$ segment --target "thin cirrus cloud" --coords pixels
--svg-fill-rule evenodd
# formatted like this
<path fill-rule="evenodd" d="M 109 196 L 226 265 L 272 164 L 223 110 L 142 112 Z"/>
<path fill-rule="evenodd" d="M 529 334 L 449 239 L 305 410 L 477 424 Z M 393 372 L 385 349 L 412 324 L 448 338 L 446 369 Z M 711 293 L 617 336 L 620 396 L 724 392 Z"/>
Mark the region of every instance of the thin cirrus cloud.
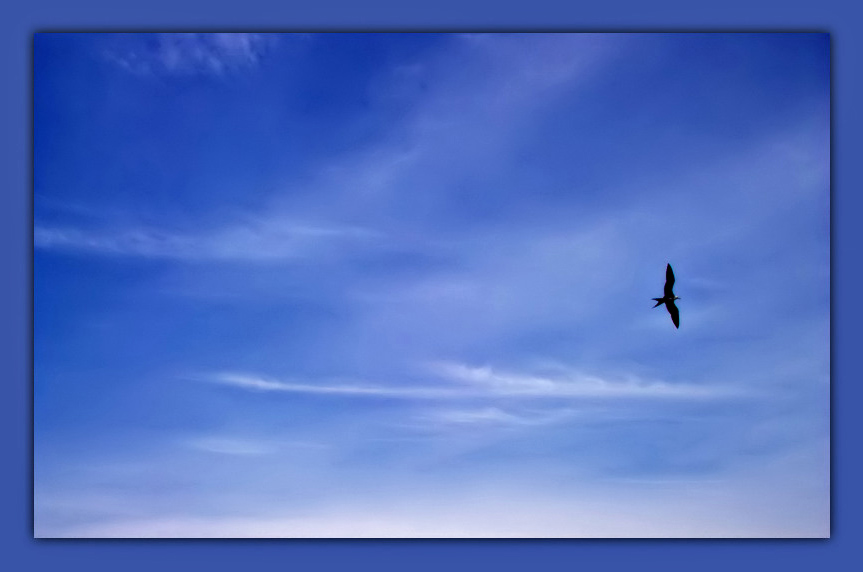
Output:
<path fill-rule="evenodd" d="M 401 125 L 402 136 L 412 142 L 408 150 L 384 140 L 372 150 L 358 151 L 356 157 L 343 157 L 323 172 L 318 184 L 309 190 L 327 197 L 327 208 L 341 214 L 359 212 L 370 218 L 384 216 L 383 225 L 403 218 L 404 212 L 393 212 L 387 200 L 401 194 L 407 185 L 423 188 L 433 180 L 434 196 L 450 197 L 444 189 L 449 177 L 440 174 L 440 162 L 448 163 L 447 170 L 476 167 L 464 165 L 485 164 L 489 141 L 513 142 L 502 118 L 519 117 L 518 125 L 537 108 L 536 98 L 547 97 L 590 76 L 615 54 L 614 43 L 594 35 L 572 37 L 554 35 L 528 42 L 521 36 L 503 36 L 492 43 L 468 36 L 464 42 L 455 42 L 456 50 L 475 67 L 490 58 L 496 68 L 506 62 L 499 78 L 473 77 L 467 86 L 456 78 L 430 74 L 427 80 L 439 85 Z M 345 226 L 300 224 L 263 213 L 251 224 L 232 225 L 206 234 L 184 233 L 142 227 L 115 230 L 37 225 L 34 234 L 36 247 L 96 254 L 178 259 L 250 260 L 289 259 L 314 249 L 312 239 L 316 246 L 339 239 L 361 239 L 380 235 L 376 230 Z M 145 42 L 141 36 L 131 36 L 129 51 L 115 50 L 110 58 L 129 71 L 140 73 L 185 74 L 221 74 L 228 70 L 256 65 L 278 39 L 267 34 L 212 34 L 158 34 Z M 560 41 L 579 51 L 578 59 L 555 56 Z M 271 208 L 293 210 L 291 204 L 281 205 L 276 201 Z M 498 137 L 488 138 L 489 130 L 503 130 Z M 439 201 L 426 191 L 423 200 Z M 546 63 L 538 67 L 533 64 L 538 56 Z M 476 136 L 486 140 L 477 146 Z"/>
<path fill-rule="evenodd" d="M 217 434 L 210 435 L 205 434 L 187 437 L 179 440 L 178 444 L 184 448 L 219 455 L 256 457 L 274 455 L 291 450 L 316 450 L 325 449 L 329 446 L 323 443 L 311 441 L 251 438 Z"/>
<path fill-rule="evenodd" d="M 139 75 L 161 74 L 166 75 L 221 75 L 231 71 L 254 67 L 271 47 L 275 40 L 275 36 L 269 34 L 249 33 L 173 33 L 169 34 L 157 34 L 152 37 L 142 36 L 133 36 L 129 46 L 124 49 L 109 50 L 106 54 L 107 59 L 128 72 Z"/>
<path fill-rule="evenodd" d="M 502 373 L 488 367 L 475 367 L 454 363 L 443 363 L 432 366 L 437 376 L 446 380 L 438 385 L 386 385 L 358 382 L 325 381 L 318 383 L 283 381 L 252 374 L 223 372 L 203 377 L 204 381 L 255 391 L 314 394 L 337 396 L 393 398 L 398 399 L 438 399 L 449 400 L 487 398 L 536 398 L 559 399 L 586 398 L 610 398 L 706 399 L 743 396 L 741 390 L 729 386 L 682 384 L 643 380 L 633 377 L 623 380 L 609 380 L 597 376 L 573 375 L 555 377 Z"/>
<path fill-rule="evenodd" d="M 279 448 L 270 443 L 251 440 L 233 438 L 217 437 L 198 437 L 186 440 L 182 443 L 189 448 L 206 452 L 219 454 L 243 456 L 256 456 L 274 454 Z"/>
<path fill-rule="evenodd" d="M 41 249 L 84 253 L 97 255 L 186 260 L 241 260 L 258 261 L 291 259 L 322 252 L 329 248 L 370 241 L 381 236 L 378 232 L 361 227 L 345 225 L 324 225 L 268 220 L 263 220 L 249 224 L 228 226 L 211 232 L 181 233 L 144 227 L 121 230 L 108 230 L 100 231 L 69 227 L 36 226 L 34 230 L 34 246 Z"/>
<path fill-rule="evenodd" d="M 462 428 L 468 426 L 497 427 L 535 427 L 549 425 L 567 420 L 578 413 L 568 408 L 563 408 L 544 411 L 531 411 L 517 412 L 505 410 L 498 407 L 482 407 L 480 408 L 451 408 L 432 411 L 421 417 L 421 421 L 425 421 L 429 426 L 450 426 Z"/>

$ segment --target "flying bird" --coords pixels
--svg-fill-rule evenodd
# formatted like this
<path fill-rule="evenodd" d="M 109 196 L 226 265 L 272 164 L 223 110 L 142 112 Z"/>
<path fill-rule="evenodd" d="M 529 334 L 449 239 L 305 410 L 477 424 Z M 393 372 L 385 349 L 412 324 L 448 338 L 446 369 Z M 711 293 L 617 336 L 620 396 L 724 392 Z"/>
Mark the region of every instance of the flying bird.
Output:
<path fill-rule="evenodd" d="M 664 296 L 661 298 L 653 298 L 656 303 L 654 308 L 664 303 L 676 328 L 679 328 L 679 312 L 674 302 L 676 300 L 681 298 L 674 295 L 673 290 L 675 279 L 671 265 L 668 263 L 666 271 L 666 280 L 664 288 Z"/>

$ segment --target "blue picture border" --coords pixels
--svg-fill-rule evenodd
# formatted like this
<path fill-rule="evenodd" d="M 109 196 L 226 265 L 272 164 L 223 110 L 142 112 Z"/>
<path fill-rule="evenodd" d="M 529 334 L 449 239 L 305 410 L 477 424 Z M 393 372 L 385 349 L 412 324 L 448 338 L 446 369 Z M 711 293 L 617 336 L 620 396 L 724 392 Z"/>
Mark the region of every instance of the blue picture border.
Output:
<path fill-rule="evenodd" d="M 789 0 L 733 0 L 701 4 L 676 0 L 621 0 L 587 4 L 558 0 L 533 0 L 516 4 L 498 0 L 439 0 L 412 4 L 401 0 L 288 0 L 251 0 L 229 5 L 206 0 L 157 0 L 125 5 L 108 0 L 8 2 L 0 23 L 0 64 L 3 74 L 0 139 L 3 182 L 0 198 L 2 316 L 0 330 L 3 369 L 0 429 L 5 462 L 0 473 L 0 540 L 4 559 L 14 570 L 113 570 L 136 571 L 209 570 L 528 570 L 679 571 L 746 570 L 842 570 L 860 559 L 861 459 L 861 378 L 853 374 L 854 356 L 860 353 L 860 263 L 861 225 L 853 221 L 861 214 L 863 129 L 860 59 L 863 43 L 858 29 L 861 9 L 848 2 Z M 32 83 L 32 34 L 41 30 L 192 29 L 363 30 L 463 30 L 694 31 L 818 31 L 831 33 L 832 73 L 832 182 L 831 199 L 832 537 L 827 540 L 683 540 L 381 541 L 217 540 L 102 541 L 38 540 L 32 539 Z"/>

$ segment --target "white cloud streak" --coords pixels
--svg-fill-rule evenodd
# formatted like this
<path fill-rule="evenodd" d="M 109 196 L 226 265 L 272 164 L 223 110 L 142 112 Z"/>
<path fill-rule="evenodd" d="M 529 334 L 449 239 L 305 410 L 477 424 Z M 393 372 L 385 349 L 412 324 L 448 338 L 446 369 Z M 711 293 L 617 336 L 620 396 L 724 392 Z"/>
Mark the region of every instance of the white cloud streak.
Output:
<path fill-rule="evenodd" d="M 236 387 L 244 389 L 267 392 L 277 392 L 368 397 L 377 397 L 411 399 L 442 399 L 463 397 L 465 395 L 454 389 L 428 387 L 406 387 L 358 384 L 320 383 L 321 384 L 285 382 L 269 379 L 254 375 L 231 373 L 220 373 L 207 378 L 207 381 Z"/>
<path fill-rule="evenodd" d="M 185 448 L 222 455 L 245 456 L 257 456 L 272 455 L 289 451 L 318 449 L 317 450 L 325 449 L 330 446 L 320 442 L 296 440 L 285 440 L 269 438 L 255 438 L 228 436 L 216 434 L 194 436 L 179 440 L 178 444 Z"/>
<path fill-rule="evenodd" d="M 349 225 L 320 225 L 273 219 L 229 226 L 206 233 L 193 233 L 185 234 L 153 228 L 137 228 L 122 230 L 93 231 L 67 227 L 52 227 L 37 225 L 34 230 L 34 246 L 40 249 L 78 252 L 101 255 L 188 260 L 239 260 L 257 261 L 296 259 L 353 244 L 370 244 L 381 235 L 373 230 Z"/>
<path fill-rule="evenodd" d="M 338 382 L 302 383 L 275 380 L 255 375 L 223 372 L 205 378 L 207 381 L 257 391 L 406 399 L 534 398 L 558 399 L 597 398 L 613 399 L 617 398 L 696 399 L 731 398 L 748 395 L 740 389 L 728 386 L 686 384 L 644 380 L 633 376 L 624 380 L 609 380 L 597 376 L 573 375 L 557 378 L 499 372 L 489 367 L 473 367 L 456 363 L 443 363 L 432 366 L 436 376 L 449 382 L 442 385 L 409 386 L 403 385 L 380 385 L 365 383 L 342 383 Z"/>
<path fill-rule="evenodd" d="M 515 413 L 496 407 L 484 407 L 471 409 L 444 409 L 431 412 L 423 418 L 435 426 L 494 426 L 499 427 L 514 426 L 527 427 L 548 425 L 566 420 L 577 413 L 570 409 L 557 409 L 540 412 L 525 412 Z"/>
<path fill-rule="evenodd" d="M 242 439 L 219 437 L 198 437 L 186 440 L 182 443 L 187 447 L 206 452 L 220 454 L 242 456 L 256 456 L 273 454 L 279 449 L 272 444 L 264 442 Z"/>

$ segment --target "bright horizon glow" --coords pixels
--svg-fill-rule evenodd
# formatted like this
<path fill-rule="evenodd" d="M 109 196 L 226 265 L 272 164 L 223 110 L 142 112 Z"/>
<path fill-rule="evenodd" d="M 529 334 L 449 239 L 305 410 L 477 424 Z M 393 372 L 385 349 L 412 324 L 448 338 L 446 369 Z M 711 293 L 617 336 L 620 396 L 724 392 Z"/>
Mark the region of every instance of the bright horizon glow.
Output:
<path fill-rule="evenodd" d="M 42 537 L 829 537 L 829 47 L 823 34 L 37 34 L 34 46 L 34 535 Z M 650 299 L 661 295 L 666 263 L 674 266 L 681 329 Z"/>

